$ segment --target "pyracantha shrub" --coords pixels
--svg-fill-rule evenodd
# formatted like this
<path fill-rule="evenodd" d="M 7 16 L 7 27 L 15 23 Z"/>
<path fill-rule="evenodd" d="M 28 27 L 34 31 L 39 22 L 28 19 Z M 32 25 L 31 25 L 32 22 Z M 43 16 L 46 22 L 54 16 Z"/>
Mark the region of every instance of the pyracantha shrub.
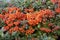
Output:
<path fill-rule="evenodd" d="M 32 39 L 30 40 L 39 40 L 37 39 L 41 40 L 49 40 L 47 39 L 52 40 L 50 39 L 55 40 L 57 37 L 57 35 L 60 35 L 60 0 L 35 0 L 35 2 L 33 2 L 28 3 L 28 5 L 28 6 L 23 8 L 23 10 L 20 8 L 27 5 L 27 3 L 26 5 L 27 1 L 23 6 L 21 4 L 21 7 L 14 7 L 15 6 L 11 7 L 8 7 L 2 10 L 0 14 L 0 22 L 2 23 L 0 23 L 2 34 L 3 32 L 4 37 L 3 38 L 4 38 L 6 39 L 4 40 L 9 40 L 10 37 L 11 39 L 12 40 L 16 39 L 14 40 L 21 40 L 19 39 L 24 40 L 25 40 L 24 38 L 25 36 L 26 40 Z M 35 3 L 37 5 L 33 6 L 34 3 Z M 8 39 L 5 38 L 5 37 L 8 37 Z M 35 8 L 38 7 L 40 8 Z M 46 36 L 46 39 L 45 38 Z"/>

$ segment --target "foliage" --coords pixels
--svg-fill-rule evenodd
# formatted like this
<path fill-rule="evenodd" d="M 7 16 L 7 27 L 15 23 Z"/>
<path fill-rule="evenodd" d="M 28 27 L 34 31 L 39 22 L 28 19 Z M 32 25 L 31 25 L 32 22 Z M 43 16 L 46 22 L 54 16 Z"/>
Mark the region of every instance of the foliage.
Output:
<path fill-rule="evenodd" d="M 55 0 L 11 0 L 10 3 L 6 3 L 7 2 L 3 1 L 5 3 L 2 4 L 0 4 L 0 9 L 1 7 L 0 12 L 0 40 L 56 40 L 58 38 L 58 34 L 60 37 L 60 0 L 56 1 L 58 0 L 53 1 Z"/>

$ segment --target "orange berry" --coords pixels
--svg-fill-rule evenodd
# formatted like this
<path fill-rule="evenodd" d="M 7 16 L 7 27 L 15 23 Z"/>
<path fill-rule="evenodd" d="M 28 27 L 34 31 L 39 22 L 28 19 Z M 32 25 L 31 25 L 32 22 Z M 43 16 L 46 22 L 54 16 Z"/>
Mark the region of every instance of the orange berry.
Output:
<path fill-rule="evenodd" d="M 20 23 L 21 22 L 17 21 L 13 23 L 16 25 L 19 25 Z"/>

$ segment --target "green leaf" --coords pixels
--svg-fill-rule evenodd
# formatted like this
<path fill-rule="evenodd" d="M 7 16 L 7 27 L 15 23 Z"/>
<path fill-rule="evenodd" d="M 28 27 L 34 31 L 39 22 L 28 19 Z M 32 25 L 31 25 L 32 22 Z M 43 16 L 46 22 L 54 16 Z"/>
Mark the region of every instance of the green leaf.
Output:
<path fill-rule="evenodd" d="M 47 36 L 45 32 L 44 34 L 40 36 L 39 40 L 54 40 L 56 39 L 51 36 Z"/>
<path fill-rule="evenodd" d="M 32 39 L 32 36 L 30 35 L 28 35 L 27 39 L 30 40 Z"/>
<path fill-rule="evenodd" d="M 16 32 L 13 32 L 12 35 L 12 37 L 18 37 L 20 33 Z"/>
<path fill-rule="evenodd" d="M 2 30 L 0 30 L 0 36 L 3 37 L 4 37 L 4 34 Z"/>
<path fill-rule="evenodd" d="M 54 31 L 55 34 L 60 35 L 60 30 L 55 30 L 57 31 Z"/>
<path fill-rule="evenodd" d="M 11 38 L 9 37 L 11 37 L 9 33 L 7 31 L 6 34 L 4 36 L 5 39 L 3 40 L 11 40 Z"/>
<path fill-rule="evenodd" d="M 25 1 L 23 0 L 17 0 L 20 1 L 22 3 Z"/>
<path fill-rule="evenodd" d="M 38 24 L 37 27 L 40 28 L 41 26 L 42 25 Z"/>
<path fill-rule="evenodd" d="M 37 4 L 40 6 L 42 3 L 41 2 L 43 1 L 39 0 L 38 0 Z"/>

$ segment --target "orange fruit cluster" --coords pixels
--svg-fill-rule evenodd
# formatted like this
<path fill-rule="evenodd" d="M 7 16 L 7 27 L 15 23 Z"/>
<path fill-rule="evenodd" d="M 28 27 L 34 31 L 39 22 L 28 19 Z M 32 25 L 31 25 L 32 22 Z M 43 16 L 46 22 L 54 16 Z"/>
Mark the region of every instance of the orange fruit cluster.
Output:
<path fill-rule="evenodd" d="M 36 30 L 32 28 L 34 27 L 33 26 L 37 25 L 38 23 L 43 22 L 41 21 L 45 18 L 50 18 L 54 16 L 53 10 L 52 12 L 50 9 L 45 9 L 38 11 L 34 11 L 33 9 L 27 10 L 29 9 L 25 9 L 27 13 L 28 10 L 30 12 L 25 14 L 22 12 L 21 11 L 19 8 L 15 7 L 11 7 L 10 9 L 10 7 L 6 9 L 9 10 L 5 12 L 1 14 L 0 13 L 0 18 L 2 18 L 6 25 L 5 24 L 4 29 L 5 31 L 9 31 L 9 33 L 11 33 L 15 31 L 19 32 L 26 33 L 27 36 L 27 34 L 31 34 Z M 39 29 L 47 32 L 51 32 L 51 30 L 43 28 L 41 28 Z M 26 25 L 25 24 L 29 24 L 29 29 L 25 30 Z M 26 20 L 27 22 L 24 24 L 23 23 L 21 27 L 20 24 L 21 26 L 21 20 L 22 22 Z M 45 20 L 44 21 L 45 23 Z"/>
<path fill-rule="evenodd" d="M 40 27 L 40 30 L 48 33 L 52 31 L 51 30 L 47 28 L 42 27 L 41 29 Z"/>

